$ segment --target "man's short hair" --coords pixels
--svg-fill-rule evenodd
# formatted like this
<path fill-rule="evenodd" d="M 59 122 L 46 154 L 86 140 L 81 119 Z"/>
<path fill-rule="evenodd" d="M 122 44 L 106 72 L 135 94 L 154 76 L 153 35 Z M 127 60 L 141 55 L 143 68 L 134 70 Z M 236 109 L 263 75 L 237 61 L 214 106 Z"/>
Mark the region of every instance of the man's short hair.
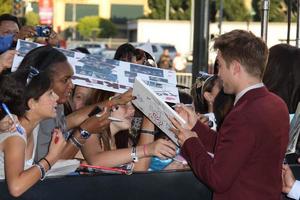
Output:
<path fill-rule="evenodd" d="M 227 65 L 231 63 L 234 60 L 236 60 L 242 64 L 247 72 L 253 76 L 256 77 L 262 78 L 267 61 L 268 55 L 268 48 L 264 41 L 261 38 L 257 37 L 252 33 L 247 31 L 241 30 L 235 30 L 221 35 L 215 39 L 214 49 L 218 49 L 221 53 Z"/>
<path fill-rule="evenodd" d="M 6 13 L 1 15 L 0 16 L 0 26 L 3 20 L 4 21 L 12 21 L 16 23 L 18 26 L 20 30 L 21 27 L 20 23 L 18 19 L 18 18 L 10 14 Z"/>

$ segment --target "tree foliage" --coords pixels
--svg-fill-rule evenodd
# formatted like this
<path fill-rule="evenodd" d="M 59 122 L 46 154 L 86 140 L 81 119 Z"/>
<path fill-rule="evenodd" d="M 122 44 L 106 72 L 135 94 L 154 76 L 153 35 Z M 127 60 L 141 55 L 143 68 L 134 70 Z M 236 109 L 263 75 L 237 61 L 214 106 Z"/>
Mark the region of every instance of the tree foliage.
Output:
<path fill-rule="evenodd" d="M 39 15 L 36 13 L 31 11 L 31 12 L 26 13 L 25 17 L 26 19 L 26 25 L 35 26 L 39 24 Z"/>
<path fill-rule="evenodd" d="M 189 20 L 190 18 L 190 14 L 191 10 L 190 6 L 191 2 L 190 0 L 170 0 L 169 19 L 174 20 Z M 154 19 L 165 19 L 166 13 L 166 0 L 149 0 L 148 3 L 149 6 L 151 10 L 151 13 L 145 18 Z"/>
<path fill-rule="evenodd" d="M 99 36 L 103 38 L 106 38 L 113 37 L 117 34 L 117 30 L 116 25 L 112 22 L 110 21 L 112 20 L 102 19 L 101 17 L 100 22 L 100 32 Z"/>
<path fill-rule="evenodd" d="M 243 21 L 250 20 L 251 16 L 250 13 L 245 6 L 245 4 L 243 0 L 223 0 L 223 8 L 224 6 L 223 14 L 224 20 L 233 21 Z M 218 0 L 218 8 L 220 3 Z"/>
<path fill-rule="evenodd" d="M 5 13 L 12 13 L 12 0 L 0 0 L 0 15 L 4 14 Z"/>
<path fill-rule="evenodd" d="M 274 0 L 270 1 L 269 20 L 270 21 L 276 21 L 278 22 L 285 21 L 287 17 L 286 12 L 286 5 L 284 1 L 280 0 Z M 262 2 L 264 1 L 258 0 L 253 0 L 252 3 L 252 5 L 254 12 L 253 20 L 255 21 L 259 21 L 261 20 L 262 12 Z"/>
<path fill-rule="evenodd" d="M 81 18 L 78 23 L 77 27 L 78 31 L 82 37 L 83 36 L 86 39 L 88 39 L 96 35 L 100 32 L 99 25 L 100 27 L 100 18 L 97 16 L 87 16 L 82 18 Z"/>
<path fill-rule="evenodd" d="M 223 0 L 223 14 L 224 20 L 231 21 L 248 21 L 246 20 L 261 21 L 261 5 L 264 0 L 252 0 L 252 10 L 249 10 L 246 8 L 244 0 Z M 270 0 L 270 4 L 269 21 L 286 21 L 287 17 L 287 3 L 290 1 L 292 2 L 292 7 L 294 15 L 293 18 L 295 18 L 297 0 L 274 0 Z M 170 13 L 169 18 L 172 20 L 189 20 L 190 18 L 191 0 L 170 0 Z M 165 19 L 166 5 L 166 0 L 148 0 L 148 4 L 151 12 L 146 18 L 155 19 Z M 215 21 L 220 5 L 220 0 L 210 0 L 210 17 L 211 21 Z"/>
<path fill-rule="evenodd" d="M 177 20 L 189 20 L 190 18 L 191 8 L 190 3 L 191 3 L 190 1 L 178 0 L 170 0 L 170 19 Z"/>
<path fill-rule="evenodd" d="M 240 21 L 249 20 L 250 16 L 250 12 L 246 8 L 243 0 L 223 0 L 224 8 L 224 20 L 235 21 L 233 20 Z M 170 14 L 169 18 L 172 20 L 189 20 L 191 11 L 191 0 L 170 0 Z M 151 12 L 147 18 L 154 19 L 165 19 L 166 5 L 166 0 L 149 0 L 148 2 Z M 219 0 L 210 1 L 210 19 L 215 22 L 216 11 L 219 7 Z"/>
<path fill-rule="evenodd" d="M 297 12 L 297 0 L 284 0 L 285 3 L 288 7 L 288 3 L 291 2 L 292 9 L 292 13 L 296 16 Z"/>
<path fill-rule="evenodd" d="M 165 17 L 165 8 L 166 4 L 165 0 L 149 0 L 148 3 L 149 7 L 151 11 L 151 12 L 148 16 L 148 18 L 153 19 L 164 19 Z"/>

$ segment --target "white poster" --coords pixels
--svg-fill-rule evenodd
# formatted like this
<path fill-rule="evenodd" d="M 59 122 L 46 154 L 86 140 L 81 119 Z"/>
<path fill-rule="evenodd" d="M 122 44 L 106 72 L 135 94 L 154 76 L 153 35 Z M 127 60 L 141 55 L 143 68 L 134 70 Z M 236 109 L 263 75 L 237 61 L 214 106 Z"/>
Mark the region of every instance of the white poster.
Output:
<path fill-rule="evenodd" d="M 290 124 L 289 137 L 289 141 L 287 149 L 286 154 L 291 154 L 296 152 L 297 144 L 300 132 L 300 102 L 299 102 L 295 113 L 293 118 Z"/>
<path fill-rule="evenodd" d="M 186 123 L 170 106 L 163 101 L 161 99 L 151 88 L 144 83 L 140 78 L 136 78 L 135 82 L 133 86 L 133 96 L 134 96 L 138 97 L 136 99 L 132 101 L 135 106 L 142 112 L 158 127 L 176 144 L 179 146 L 177 139 L 174 134 L 170 129 L 173 126 L 171 122 L 167 117 L 171 118 L 175 117 L 183 126 Z"/>
<path fill-rule="evenodd" d="M 167 70 L 156 68 L 115 60 L 102 58 L 102 57 L 94 55 L 89 55 L 64 49 L 57 48 L 66 56 L 74 71 L 73 82 L 74 84 L 88 87 L 110 91 L 120 93 L 127 91 L 133 84 L 136 77 L 138 77 L 145 81 L 153 90 L 153 91 L 165 101 L 173 103 L 179 103 L 179 96 L 177 87 L 176 72 L 171 70 Z M 12 71 L 15 71 L 26 54 L 31 50 L 42 45 L 24 40 L 18 40 L 16 49 L 19 53 L 14 58 L 12 69 Z"/>

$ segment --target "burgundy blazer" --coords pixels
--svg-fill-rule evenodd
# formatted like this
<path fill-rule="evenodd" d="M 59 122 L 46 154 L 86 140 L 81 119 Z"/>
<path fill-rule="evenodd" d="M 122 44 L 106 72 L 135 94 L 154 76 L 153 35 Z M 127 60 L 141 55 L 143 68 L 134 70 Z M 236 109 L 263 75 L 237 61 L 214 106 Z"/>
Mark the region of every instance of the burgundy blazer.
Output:
<path fill-rule="evenodd" d="M 281 173 L 282 165 L 288 141 L 289 127 L 289 115 L 287 107 L 283 100 L 263 87 L 255 89 L 249 91 L 241 97 L 226 117 L 218 133 L 211 130 L 205 125 L 198 122 L 192 130 L 198 133 L 198 137 L 193 137 L 186 140 L 182 147 L 182 155 L 187 159 L 198 178 L 208 185 L 214 192 L 213 200 L 225 200 L 229 199 L 236 200 L 257 200 L 264 199 L 277 200 L 281 199 L 281 192 L 282 186 Z M 207 151 L 214 152 L 213 158 L 207 154 Z"/>

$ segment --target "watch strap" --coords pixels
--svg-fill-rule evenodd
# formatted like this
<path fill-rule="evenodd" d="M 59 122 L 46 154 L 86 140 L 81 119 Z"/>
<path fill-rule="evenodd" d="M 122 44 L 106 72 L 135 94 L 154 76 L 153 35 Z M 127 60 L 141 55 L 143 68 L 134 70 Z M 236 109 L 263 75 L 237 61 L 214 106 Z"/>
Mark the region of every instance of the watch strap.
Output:
<path fill-rule="evenodd" d="M 139 159 L 138 158 L 136 150 L 136 147 L 132 147 L 131 154 L 130 153 L 133 162 L 138 162 Z"/>

